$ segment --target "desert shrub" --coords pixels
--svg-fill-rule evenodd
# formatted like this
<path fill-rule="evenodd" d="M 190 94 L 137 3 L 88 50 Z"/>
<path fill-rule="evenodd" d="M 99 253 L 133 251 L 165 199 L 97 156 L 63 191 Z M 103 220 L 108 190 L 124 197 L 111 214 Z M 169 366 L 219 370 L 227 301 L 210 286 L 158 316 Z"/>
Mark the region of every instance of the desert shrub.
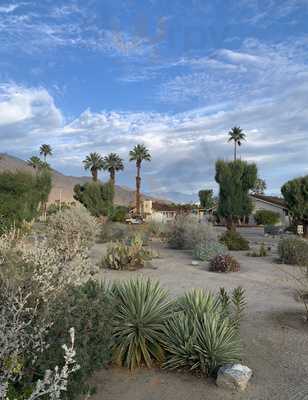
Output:
<path fill-rule="evenodd" d="M 119 222 L 124 223 L 127 217 L 129 209 L 127 208 L 129 207 L 121 206 L 113 206 L 109 211 L 108 215 L 109 219 L 113 222 Z"/>
<path fill-rule="evenodd" d="M 45 398 L 60 399 L 67 389 L 68 381 L 72 374 L 77 371 L 79 367 L 75 359 L 75 332 L 73 328 L 69 329 L 70 333 L 71 345 L 66 345 L 67 340 L 64 341 L 60 359 L 62 367 L 58 366 L 52 370 L 49 364 L 46 370 L 42 370 L 40 375 L 36 374 L 36 364 L 40 356 L 45 353 L 48 347 L 46 340 L 46 335 L 50 326 L 40 314 L 40 309 L 37 304 L 33 307 L 29 301 L 30 293 L 24 292 L 23 288 L 16 289 L 11 287 L 5 282 L 1 280 L 0 283 L 0 399 L 15 399 L 32 400 L 40 398 Z"/>
<path fill-rule="evenodd" d="M 113 207 L 114 191 L 114 185 L 110 182 L 106 183 L 94 182 L 90 182 L 83 185 L 79 185 L 79 184 L 74 187 L 74 199 L 78 201 L 94 216 L 98 217 L 102 215 L 108 216 L 109 212 Z"/>
<path fill-rule="evenodd" d="M 265 245 L 266 244 L 262 243 L 259 248 L 260 249 L 254 250 L 251 252 L 247 253 L 248 256 L 253 257 L 266 257 L 268 254 L 268 250 Z"/>
<path fill-rule="evenodd" d="M 76 203 L 72 202 L 73 203 L 61 202 L 57 202 L 50 204 L 47 209 L 47 216 L 50 216 L 57 213 L 58 212 L 63 211 L 72 207 L 76 206 Z"/>
<path fill-rule="evenodd" d="M 286 264 L 296 265 L 303 266 L 308 266 L 308 242 L 304 239 L 294 236 L 280 239 L 278 246 L 278 254 L 281 261 Z"/>
<path fill-rule="evenodd" d="M 112 243 L 107 249 L 107 253 L 104 257 L 102 261 L 102 267 L 107 268 L 118 270 L 133 270 L 138 269 L 144 267 L 146 262 L 152 258 L 152 253 L 148 250 L 143 248 L 143 241 L 139 236 L 135 236 L 128 244 L 121 242 Z"/>
<path fill-rule="evenodd" d="M 61 348 L 66 341 L 66 332 L 73 326 L 75 330 L 76 334 L 75 344 L 77 349 L 76 360 L 80 368 L 71 378 L 68 385 L 67 398 L 72 399 L 89 389 L 85 382 L 94 371 L 107 365 L 111 360 L 112 326 L 111 322 L 116 302 L 112 299 L 110 287 L 105 283 L 99 283 L 91 279 L 85 283 L 77 287 L 71 286 L 64 292 L 60 295 L 52 305 L 51 314 L 52 312 L 53 323 L 48 332 L 46 339 L 48 347 L 36 364 L 39 365 L 40 371 L 58 365 L 62 365 L 62 353 Z"/>
<path fill-rule="evenodd" d="M 51 189 L 51 176 L 49 172 L 44 170 L 34 175 L 22 172 L 4 172 L 0 174 L 0 234 L 12 228 L 13 226 L 20 227 L 23 221 L 30 221 L 38 216 L 40 205 L 46 202 Z"/>
<path fill-rule="evenodd" d="M 202 261 L 208 261 L 214 257 L 219 254 L 226 254 L 228 249 L 227 249 L 225 245 L 221 243 L 212 241 L 214 242 L 205 243 L 200 243 L 195 246 L 193 253 L 196 258 Z"/>
<path fill-rule="evenodd" d="M 216 255 L 210 262 L 210 270 L 216 272 L 236 272 L 240 270 L 240 266 L 236 259 L 230 255 Z"/>
<path fill-rule="evenodd" d="M 98 225 L 95 218 L 91 216 L 89 212 L 83 207 L 72 207 L 72 208 L 64 210 L 52 216 L 48 219 L 47 230 L 48 245 L 54 249 L 58 253 L 62 255 L 65 260 L 72 260 L 77 254 L 86 249 L 94 242 L 98 231 Z"/>
<path fill-rule="evenodd" d="M 115 241 L 119 241 L 123 240 L 132 234 L 132 227 L 128 225 L 122 223 L 116 222 L 108 222 L 104 224 L 102 224 L 101 229 L 99 235 L 99 240 L 100 242 L 105 243 Z"/>
<path fill-rule="evenodd" d="M 257 224 L 260 225 L 273 225 L 277 224 L 280 220 L 280 214 L 269 210 L 259 210 L 254 214 L 254 218 Z"/>
<path fill-rule="evenodd" d="M 249 244 L 248 240 L 247 240 L 237 232 L 233 230 L 228 230 L 219 238 L 220 242 L 224 244 L 228 249 L 228 250 L 232 251 L 249 250 Z"/>
<path fill-rule="evenodd" d="M 212 241 L 216 241 L 217 237 L 216 233 L 214 229 L 211 225 L 207 224 L 200 223 L 197 217 L 193 216 L 181 216 L 176 219 L 170 226 L 168 237 L 168 243 L 169 247 L 176 249 L 187 249 L 192 250 L 197 245 L 201 243 L 206 244 Z"/>
<path fill-rule="evenodd" d="M 158 282 L 152 282 L 148 280 L 137 279 L 117 284 L 114 289 L 114 293 L 116 301 L 116 310 L 114 316 L 113 338 L 114 342 L 113 348 L 113 353 L 114 361 L 119 365 L 123 365 L 131 369 L 145 365 L 150 367 L 154 360 L 161 363 L 164 359 L 164 352 L 162 344 L 163 335 L 165 327 L 164 325 L 170 314 L 171 310 L 170 303 L 167 292 L 161 288 Z"/>
<path fill-rule="evenodd" d="M 158 238 L 163 239 L 167 237 L 170 229 L 170 225 L 167 223 L 166 223 L 155 221 L 154 220 L 152 221 L 147 222 L 146 227 L 146 229 L 150 236 L 152 236 Z"/>
<path fill-rule="evenodd" d="M 175 309 L 172 316 L 166 323 L 164 342 L 167 358 L 164 367 L 170 369 L 182 369 L 199 370 L 203 373 L 209 375 L 214 374 L 220 366 L 226 363 L 234 363 L 240 360 L 241 349 L 239 337 L 239 319 L 244 310 L 245 304 L 245 297 L 244 292 L 240 287 L 233 291 L 231 296 L 222 288 L 221 293 L 217 296 L 198 289 L 192 291 L 177 299 Z"/>

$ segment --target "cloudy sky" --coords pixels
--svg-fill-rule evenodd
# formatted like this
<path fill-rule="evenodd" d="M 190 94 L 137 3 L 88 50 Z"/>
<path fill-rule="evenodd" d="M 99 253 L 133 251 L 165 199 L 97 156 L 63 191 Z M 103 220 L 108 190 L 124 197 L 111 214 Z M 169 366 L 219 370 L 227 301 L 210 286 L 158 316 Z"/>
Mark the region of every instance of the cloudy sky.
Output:
<path fill-rule="evenodd" d="M 50 143 L 54 149 L 53 167 L 66 174 L 83 175 L 82 160 L 91 150 L 105 154 L 116 151 L 126 160 L 126 170 L 118 176 L 118 183 L 128 186 L 134 186 L 134 165 L 128 162 L 128 152 L 136 143 L 144 143 L 152 152 L 153 162 L 144 165 L 143 187 L 146 192 L 169 195 L 176 192 L 190 195 L 202 188 L 215 188 L 214 165 L 217 158 L 232 159 L 233 146 L 227 143 L 227 133 L 232 126 L 240 125 L 247 135 L 247 141 L 240 150 L 241 159 L 257 162 L 260 176 L 267 181 L 269 193 L 279 193 L 281 184 L 290 178 L 308 172 L 308 0 L 86 0 L 31 0 L 7 2 L 0 0 L 0 151 L 26 159 L 36 153 L 40 143 Z"/>

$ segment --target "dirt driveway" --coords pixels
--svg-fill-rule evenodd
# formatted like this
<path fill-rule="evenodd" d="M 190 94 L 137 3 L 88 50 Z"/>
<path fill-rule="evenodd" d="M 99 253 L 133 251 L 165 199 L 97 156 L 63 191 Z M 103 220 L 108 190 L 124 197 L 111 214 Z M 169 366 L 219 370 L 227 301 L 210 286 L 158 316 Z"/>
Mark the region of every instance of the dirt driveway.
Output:
<path fill-rule="evenodd" d="M 206 263 L 202 263 L 198 266 L 191 266 L 192 256 L 186 252 L 167 249 L 156 242 L 153 246 L 160 252 L 161 258 L 153 261 L 153 268 L 147 268 L 137 272 L 126 272 L 106 271 L 101 273 L 101 279 L 120 280 L 139 275 L 146 276 L 160 280 L 161 284 L 170 291 L 171 295 L 178 295 L 192 288 L 199 287 L 216 291 L 222 286 L 230 289 L 240 285 L 245 288 L 248 302 L 246 315 L 242 323 L 241 334 L 244 348 L 243 362 L 253 369 L 254 375 L 247 391 L 243 394 L 233 394 L 217 388 L 212 380 L 193 376 L 189 374 L 167 372 L 155 370 L 139 370 L 132 373 L 124 369 L 111 369 L 98 372 L 93 379 L 98 392 L 92 399 L 97 400 L 221 400 L 235 399 L 256 400 L 308 400 L 308 324 L 303 321 L 303 306 L 295 300 L 284 270 L 293 267 L 274 264 L 274 257 L 258 258 L 251 258 L 242 253 L 234 253 L 241 264 L 241 271 L 237 273 L 223 274 L 209 272 Z M 94 258 L 98 258 L 102 250 L 102 245 L 96 245 L 93 250 Z"/>

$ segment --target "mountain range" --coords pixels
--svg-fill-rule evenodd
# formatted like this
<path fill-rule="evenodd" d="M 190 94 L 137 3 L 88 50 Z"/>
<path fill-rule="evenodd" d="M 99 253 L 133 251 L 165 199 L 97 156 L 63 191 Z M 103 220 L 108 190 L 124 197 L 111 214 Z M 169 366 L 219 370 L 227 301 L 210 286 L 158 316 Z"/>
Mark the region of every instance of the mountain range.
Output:
<path fill-rule="evenodd" d="M 55 201 L 70 202 L 74 201 L 73 194 L 73 189 L 76 184 L 83 184 L 90 181 L 91 178 L 87 177 L 81 177 L 67 176 L 53 169 L 52 170 L 52 189 L 49 198 L 49 203 L 54 203 Z M 7 154 L 0 154 L 0 172 L 7 171 L 13 172 L 18 171 L 33 173 L 33 168 L 29 166 L 25 161 Z M 116 185 L 115 188 L 115 198 L 114 200 L 115 204 L 127 206 L 133 203 L 135 199 L 135 190 L 129 188 Z M 145 199 L 150 199 L 165 203 L 171 203 L 168 200 L 149 195 L 143 195 L 141 196 Z"/>

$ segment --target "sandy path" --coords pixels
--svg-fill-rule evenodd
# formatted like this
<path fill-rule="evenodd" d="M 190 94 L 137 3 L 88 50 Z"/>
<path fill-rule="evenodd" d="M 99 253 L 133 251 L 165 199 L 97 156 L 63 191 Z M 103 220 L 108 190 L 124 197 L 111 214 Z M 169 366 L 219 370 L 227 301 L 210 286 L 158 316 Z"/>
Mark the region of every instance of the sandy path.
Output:
<path fill-rule="evenodd" d="M 110 280 L 121 280 L 137 275 L 148 276 L 154 279 L 159 279 L 162 285 L 168 289 L 172 295 L 178 295 L 191 288 L 200 287 L 214 291 L 223 286 L 230 289 L 240 285 L 246 289 L 248 305 L 246 315 L 242 323 L 241 334 L 244 348 L 243 361 L 254 370 L 254 376 L 248 389 L 244 394 L 231 394 L 218 389 L 212 381 L 192 376 L 188 374 L 164 372 L 157 370 L 139 370 L 133 373 L 122 369 L 111 369 L 98 372 L 92 380 L 98 388 L 93 400 L 185 400 L 230 399 L 261 400 L 265 399 L 280 400 L 308 400 L 308 325 L 303 322 L 303 306 L 295 301 L 284 271 L 293 267 L 274 264 L 272 257 L 260 258 L 252 258 L 240 253 L 235 254 L 241 265 L 241 272 L 229 274 L 218 274 L 207 271 L 206 262 L 197 267 L 191 265 L 191 256 L 186 252 L 167 249 L 154 242 L 162 257 L 152 262 L 155 269 L 147 268 L 137 272 L 125 272 L 103 271 L 100 278 Z M 102 245 L 96 245 L 92 254 L 93 259 L 99 259 L 104 249 Z"/>

